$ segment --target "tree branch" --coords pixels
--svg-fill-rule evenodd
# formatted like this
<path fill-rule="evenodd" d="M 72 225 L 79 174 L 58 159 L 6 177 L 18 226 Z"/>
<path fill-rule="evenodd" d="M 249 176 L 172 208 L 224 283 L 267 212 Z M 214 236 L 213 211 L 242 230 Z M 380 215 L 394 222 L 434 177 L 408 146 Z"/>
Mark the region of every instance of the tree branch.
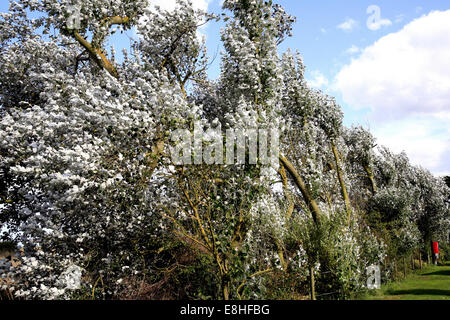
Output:
<path fill-rule="evenodd" d="M 117 78 L 120 76 L 119 75 L 116 69 L 113 65 L 108 59 L 105 55 L 100 48 L 96 48 L 88 41 L 81 36 L 77 31 L 73 31 L 73 36 L 79 43 L 82 46 L 86 49 L 91 57 L 98 66 L 108 71 L 113 77 Z"/>
<path fill-rule="evenodd" d="M 320 223 L 321 212 L 316 202 L 312 197 L 304 182 L 302 178 L 297 171 L 292 163 L 282 155 L 279 156 L 281 163 L 286 169 L 294 179 L 294 180 L 310 210 L 314 221 L 316 224 Z"/>

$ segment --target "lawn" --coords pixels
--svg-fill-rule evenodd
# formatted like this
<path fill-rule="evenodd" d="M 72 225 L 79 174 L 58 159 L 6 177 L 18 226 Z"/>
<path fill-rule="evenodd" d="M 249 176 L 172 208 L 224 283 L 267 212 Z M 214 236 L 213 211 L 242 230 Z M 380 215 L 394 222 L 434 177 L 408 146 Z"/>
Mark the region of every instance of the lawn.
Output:
<path fill-rule="evenodd" d="M 361 299 L 368 300 L 450 300 L 450 261 L 441 266 L 430 266 L 416 272 L 399 281 L 384 285 L 378 290 L 370 294 L 366 295 Z"/>

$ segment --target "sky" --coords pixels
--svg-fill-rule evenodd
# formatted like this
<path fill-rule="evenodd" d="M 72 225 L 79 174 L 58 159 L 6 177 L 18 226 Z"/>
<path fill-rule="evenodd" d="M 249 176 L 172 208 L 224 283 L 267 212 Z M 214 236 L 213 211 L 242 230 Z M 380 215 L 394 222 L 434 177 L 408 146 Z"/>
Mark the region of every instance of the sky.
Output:
<path fill-rule="evenodd" d="M 388 147 L 396 153 L 405 151 L 413 164 L 422 166 L 437 175 L 450 175 L 450 2 L 446 0 L 391 0 L 387 1 L 343 0 L 338 1 L 326 0 L 277 0 L 287 11 L 297 18 L 293 31 L 293 35 L 280 46 L 280 53 L 290 48 L 299 50 L 304 59 L 308 83 L 335 97 L 344 110 L 346 126 L 361 125 L 370 130 L 377 139 L 377 143 Z M 211 56 L 218 52 L 219 32 L 220 28 L 216 25 L 210 25 L 202 31 L 207 37 Z M 221 0 L 199 1 L 198 7 L 204 7 L 207 2 L 209 11 L 219 12 Z M 211 77 L 217 77 L 220 63 L 215 63 L 209 72 Z"/>
<path fill-rule="evenodd" d="M 413 164 L 422 166 L 437 175 L 450 175 L 450 2 L 446 0 L 391 0 L 387 1 L 363 0 L 274 0 L 285 7 L 286 11 L 297 18 L 293 31 L 294 35 L 280 46 L 280 53 L 290 48 L 299 51 L 305 60 L 307 83 L 335 97 L 344 110 L 346 126 L 361 125 L 370 130 L 377 139 L 379 145 L 384 145 L 397 153 L 405 151 Z M 212 22 L 199 31 L 206 36 L 209 55 L 216 58 L 209 70 L 209 77 L 216 79 L 220 71 L 220 30 L 224 24 Z M 196 7 L 220 14 L 221 0 L 191 0 Z M 175 0 L 152 0 L 156 4 L 168 10 L 174 6 Z M 0 11 L 7 11 L 7 1 L 1 1 Z"/>

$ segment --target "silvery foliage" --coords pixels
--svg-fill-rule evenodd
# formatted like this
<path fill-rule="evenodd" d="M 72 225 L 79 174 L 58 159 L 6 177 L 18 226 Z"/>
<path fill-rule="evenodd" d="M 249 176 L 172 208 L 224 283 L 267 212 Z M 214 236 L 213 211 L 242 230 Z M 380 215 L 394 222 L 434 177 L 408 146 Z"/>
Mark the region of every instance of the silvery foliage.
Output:
<path fill-rule="evenodd" d="M 60 284 L 70 290 L 75 290 L 80 289 L 82 277 L 82 272 L 81 268 L 75 265 L 70 265 L 67 269 L 60 277 Z"/>
<path fill-rule="evenodd" d="M 343 112 L 331 97 L 309 87 L 304 78 L 305 68 L 300 54 L 289 51 L 279 56 L 277 46 L 290 34 L 294 20 L 282 7 L 263 0 L 224 0 L 223 6 L 227 23 L 222 35 L 224 49 L 221 74 L 217 81 L 209 81 L 206 76 L 208 62 L 204 40 L 198 36 L 198 26 L 217 17 L 193 10 L 189 3 L 180 1 L 175 11 L 149 10 L 147 1 L 98 1 L 18 0 L 0 20 L 0 168 L 0 192 L 5 201 L 0 217 L 14 238 L 24 245 L 20 267 L 5 266 L 0 276 L 15 280 L 13 291 L 17 297 L 53 299 L 74 297 L 81 272 L 81 290 L 95 291 L 97 299 L 119 296 L 124 279 L 145 277 L 142 252 L 173 230 L 174 224 L 161 216 L 169 210 L 187 234 L 195 236 L 196 231 L 185 212 L 191 209 L 182 190 L 192 188 L 187 195 L 198 196 L 199 215 L 213 217 L 211 223 L 219 239 L 221 253 L 232 262 L 236 285 L 247 279 L 256 286 L 253 298 L 263 297 L 263 278 L 248 279 L 249 275 L 267 268 L 282 269 L 281 260 L 276 245 L 284 246 L 293 233 L 292 222 L 285 214 L 288 197 L 273 185 L 279 178 L 274 168 L 262 166 L 193 166 L 184 168 L 174 167 L 168 157 L 154 157 L 155 143 L 169 141 L 169 133 L 177 128 L 192 129 L 194 121 L 200 121 L 205 128 L 279 128 L 281 132 L 281 150 L 294 164 L 320 208 L 330 221 L 342 219 L 344 207 L 333 163 L 332 144 L 338 149 L 345 182 L 353 199 L 369 197 L 361 177 L 361 165 L 371 165 L 381 191 L 372 200 L 376 204 L 393 210 L 398 207 L 399 241 L 406 241 L 408 249 L 417 245 L 419 232 L 422 237 L 441 232 L 443 221 L 448 221 L 448 208 L 440 201 L 448 197 L 448 188 L 422 169 L 411 166 L 404 155 L 395 155 L 383 148 L 378 156 L 374 151 L 373 138 L 362 129 L 347 131 L 342 124 Z M 339 222 L 330 237 L 322 240 L 339 265 L 336 269 L 346 287 L 362 287 L 366 267 L 384 260 L 385 247 L 356 214 L 351 226 Z M 134 27 L 139 35 L 131 54 L 124 52 L 124 62 L 119 62 L 105 52 L 120 75 L 116 78 L 93 63 L 75 63 L 88 55 L 72 37 L 75 30 L 98 48 L 104 47 L 112 31 L 105 26 L 104 19 L 112 16 L 129 17 L 129 21 L 118 26 L 124 30 Z M 293 269 L 303 273 L 310 257 L 295 238 L 296 247 L 283 256 Z M 311 220 L 299 191 L 288 181 L 295 203 L 292 220 L 301 224 Z M 230 234 L 241 223 L 238 249 L 232 250 L 229 243 Z M 75 25 L 66 26 L 75 5 L 80 14 Z M 44 13 L 34 20 L 28 16 L 28 9 Z M 93 287 L 103 282 L 102 290 Z"/>
<path fill-rule="evenodd" d="M 179 119 L 197 118 L 196 109 L 189 106 L 178 87 L 174 87 L 167 72 L 144 65 L 136 55 L 129 58 L 127 54 L 123 63 L 114 62 L 121 76 L 118 80 L 94 65 L 82 66 L 74 73 L 75 58 L 81 50 L 64 32 L 65 13 L 70 5 L 69 1 L 24 1 L 12 5 L 12 13 L 1 16 L 2 44 L 0 68 L 4 75 L 1 88 L 2 114 L 0 124 L 0 143 L 1 171 L 8 184 L 6 191 L 13 201 L 2 208 L 2 218 L 15 238 L 23 244 L 25 251 L 20 267 L 3 275 L 16 280 L 15 295 L 27 298 L 63 298 L 71 296 L 58 278 L 72 264 L 84 266 L 96 255 L 104 256 L 105 263 L 99 268 L 109 270 L 108 260 L 121 259 L 133 264 L 130 240 L 152 228 L 154 221 L 148 200 L 149 165 L 152 160 L 149 156 L 156 140 L 177 126 Z M 86 33 L 99 27 L 98 21 L 106 16 L 123 15 L 137 19 L 147 4 L 141 1 L 83 1 L 81 13 L 82 30 Z M 34 31 L 39 24 L 49 31 L 53 28 L 60 30 L 50 37 Z M 27 17 L 26 9 L 42 11 L 45 17 L 34 20 Z M 106 37 L 110 30 L 100 30 Z"/>
<path fill-rule="evenodd" d="M 222 33 L 222 39 L 225 49 L 222 62 L 222 72 L 216 85 L 218 92 L 219 100 L 215 102 L 215 109 L 217 113 L 217 118 L 222 120 L 224 128 L 249 128 L 270 129 L 277 128 L 281 131 L 285 129 L 281 112 L 282 108 L 283 82 L 283 70 L 282 61 L 278 54 L 278 46 L 286 37 L 291 35 L 292 23 L 296 20 L 285 12 L 283 8 L 268 1 L 224 1 L 223 8 L 230 11 L 233 15 L 233 19 L 229 21 Z M 249 212 L 249 220 L 252 226 L 246 235 L 244 246 L 249 257 L 243 264 L 246 275 L 271 267 L 281 270 L 282 266 L 274 242 L 282 240 L 286 231 L 288 221 L 278 197 L 273 188 L 273 181 L 279 179 L 273 169 L 261 168 L 260 174 L 262 178 L 258 183 L 263 187 L 259 197 L 255 201 Z M 247 280 L 259 284 L 254 287 L 252 299 L 259 296 L 263 290 L 264 284 L 260 278 Z M 226 114 L 222 119 L 221 114 Z"/>
<path fill-rule="evenodd" d="M 355 163 L 360 166 L 364 165 L 373 166 L 373 163 L 375 156 L 374 148 L 376 147 L 376 140 L 369 131 L 360 126 L 356 127 L 353 127 L 349 129 L 345 129 L 344 136 L 347 144 L 351 149 L 349 150 L 348 161 L 352 163 Z"/>
<path fill-rule="evenodd" d="M 281 89 L 280 62 L 277 51 L 277 36 L 284 34 L 283 25 L 286 18 L 279 8 L 262 1 L 250 1 L 248 7 L 237 9 L 233 6 L 239 3 L 235 1 L 225 1 L 223 7 L 231 11 L 232 16 L 226 18 L 227 24 L 221 35 L 225 50 L 222 62 L 222 72 L 217 82 L 196 82 L 192 99 L 198 103 L 202 103 L 205 117 L 211 121 L 212 125 L 222 128 L 223 133 L 228 129 L 243 130 L 248 138 L 248 129 L 268 129 L 280 127 L 280 98 Z M 218 239 L 219 255 L 234 267 L 231 271 L 235 276 L 233 285 L 238 285 L 253 273 L 272 266 L 279 267 L 279 260 L 272 246 L 268 226 L 283 224 L 282 213 L 272 193 L 271 182 L 276 172 L 273 167 L 260 165 L 254 166 L 222 166 L 211 168 L 199 166 L 185 168 L 186 177 L 181 185 L 191 185 L 201 197 L 201 202 L 209 205 L 199 204 L 199 214 L 206 222 L 208 217 L 213 217 L 214 232 Z M 219 179 L 226 181 L 216 191 L 210 182 Z M 232 246 L 230 246 L 230 238 L 236 230 L 240 230 Z M 265 19 L 265 14 L 272 18 Z M 187 231 L 195 232 L 186 227 Z M 239 144 L 237 148 L 245 147 Z M 205 123 L 205 130 L 209 126 Z"/>
<path fill-rule="evenodd" d="M 209 21 L 216 18 L 214 15 L 206 13 L 200 10 L 194 10 L 190 5 L 178 0 L 176 8 L 170 12 L 164 11 L 158 7 L 154 8 L 149 8 L 145 10 L 146 14 L 141 19 L 141 23 L 136 27 L 139 34 L 142 40 L 135 44 L 142 56 L 142 60 L 148 70 L 158 69 L 164 66 L 167 71 L 170 81 L 174 82 L 178 81 L 185 85 L 190 78 L 195 77 L 197 80 L 206 78 L 206 68 L 208 65 L 207 49 L 205 45 L 206 40 L 204 36 L 200 36 L 198 29 Z"/>
<path fill-rule="evenodd" d="M 377 145 L 376 140 L 369 131 L 360 126 L 356 127 L 349 128 L 344 128 L 343 134 L 343 138 L 348 149 L 347 160 L 348 171 L 347 172 L 351 181 L 352 190 L 363 191 L 359 194 L 363 194 L 365 189 L 365 196 L 369 196 L 371 191 L 370 181 L 367 175 L 367 169 L 372 173 L 375 178 L 378 175 L 376 171 L 375 162 L 376 156 L 375 149 Z"/>
<path fill-rule="evenodd" d="M 343 201 L 338 192 L 332 191 L 338 188 L 337 184 L 336 173 L 332 168 L 334 161 L 331 147 L 331 143 L 335 143 L 344 160 L 347 147 L 341 136 L 343 114 L 335 100 L 319 91 L 309 87 L 304 77 L 304 69 L 303 60 L 299 53 L 294 54 L 288 50 L 283 56 L 283 74 L 284 78 L 282 99 L 283 103 L 282 113 L 286 122 L 286 129 L 283 136 L 282 149 L 296 166 L 303 177 L 313 197 L 317 200 L 320 207 L 325 213 L 329 210 L 339 210 L 343 208 Z M 328 195 L 332 201 L 332 208 L 330 208 L 329 201 L 325 200 Z M 343 160 L 340 166 L 345 165 Z"/>
<path fill-rule="evenodd" d="M 402 254 L 408 254 L 417 249 L 427 249 L 429 241 L 433 239 L 445 241 L 446 237 L 446 226 L 449 220 L 449 210 L 446 200 L 450 191 L 442 179 L 433 176 L 428 170 L 411 164 L 406 154 L 395 154 L 384 147 L 379 147 L 380 155 L 376 155 L 374 159 L 375 176 L 380 189 L 370 202 L 381 214 L 382 221 L 393 224 L 393 238 L 398 251 Z"/>

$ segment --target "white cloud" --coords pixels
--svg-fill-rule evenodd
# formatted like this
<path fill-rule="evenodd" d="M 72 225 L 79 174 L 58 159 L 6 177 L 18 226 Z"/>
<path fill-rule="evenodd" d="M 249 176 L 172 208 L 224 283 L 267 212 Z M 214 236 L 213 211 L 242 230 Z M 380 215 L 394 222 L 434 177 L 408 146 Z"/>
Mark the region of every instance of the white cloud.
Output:
<path fill-rule="evenodd" d="M 337 28 L 348 32 L 353 30 L 357 25 L 357 21 L 354 20 L 350 18 L 341 24 L 337 26 Z"/>
<path fill-rule="evenodd" d="M 395 20 L 394 21 L 395 23 L 399 23 L 403 21 L 405 17 L 405 15 L 403 14 L 399 14 L 395 16 Z"/>
<path fill-rule="evenodd" d="M 324 88 L 328 86 L 329 85 L 329 81 L 328 80 L 320 71 L 316 70 L 315 70 L 311 72 L 313 79 L 306 80 L 311 87 L 318 89 Z"/>
<path fill-rule="evenodd" d="M 448 132 L 448 123 L 450 123 L 450 28 L 450 10 L 446 11 L 434 11 L 411 22 L 398 32 L 389 34 L 363 50 L 361 54 L 341 69 L 334 81 L 334 88 L 341 92 L 344 102 L 354 108 L 368 108 L 372 111 L 370 115 L 376 127 L 374 131 L 398 150 L 403 145 L 413 161 L 420 162 L 437 172 L 450 171 L 450 136 Z M 421 126 L 417 127 L 417 118 L 422 119 Z"/>
<path fill-rule="evenodd" d="M 323 34 L 327 33 L 327 30 L 325 28 L 321 28 L 320 30 Z"/>
<path fill-rule="evenodd" d="M 373 134 L 377 137 L 378 144 L 386 146 L 395 153 L 399 153 L 405 151 L 413 164 L 422 166 L 439 175 L 450 175 L 450 169 L 449 165 L 450 161 L 450 134 L 445 130 L 446 122 L 436 123 L 435 119 L 422 118 L 420 119 L 408 119 L 396 121 L 395 123 L 389 123 L 379 124 L 372 129 Z"/>
<path fill-rule="evenodd" d="M 351 45 L 353 46 L 351 47 L 345 51 L 346 54 L 353 55 L 358 53 L 362 50 L 360 48 L 355 45 Z"/>
<path fill-rule="evenodd" d="M 373 31 L 379 30 L 381 27 L 388 26 L 392 25 L 392 22 L 388 19 L 380 19 L 371 23 L 368 23 L 368 28 Z"/>
<path fill-rule="evenodd" d="M 384 117 L 403 117 L 405 113 L 410 114 L 434 114 L 445 111 L 449 112 L 450 90 L 450 23 L 450 10 L 443 12 L 433 12 L 426 16 L 415 20 L 396 33 L 392 33 L 382 38 L 372 45 L 364 49 L 361 55 L 349 64 L 343 67 L 336 77 L 336 87 L 342 92 L 344 101 L 354 107 L 369 107 L 378 113 L 382 113 Z"/>

